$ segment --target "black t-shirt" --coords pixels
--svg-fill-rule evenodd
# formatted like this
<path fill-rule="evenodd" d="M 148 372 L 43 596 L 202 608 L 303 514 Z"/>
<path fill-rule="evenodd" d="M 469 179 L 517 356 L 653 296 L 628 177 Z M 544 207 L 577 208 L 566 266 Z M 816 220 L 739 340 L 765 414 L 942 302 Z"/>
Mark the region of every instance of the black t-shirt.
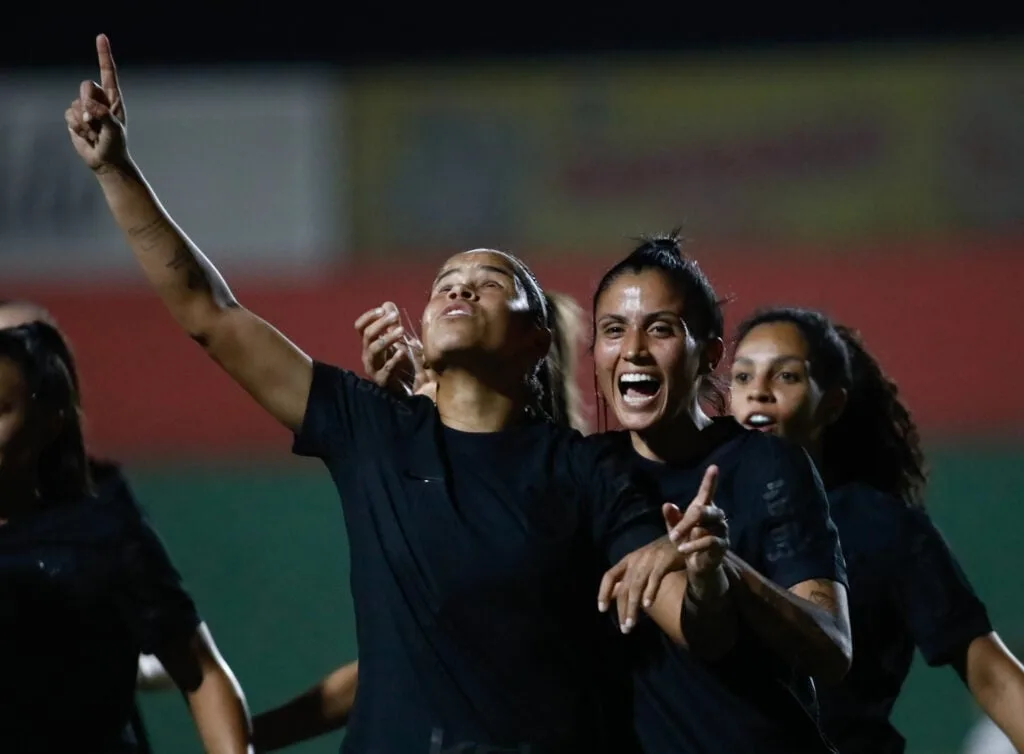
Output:
<path fill-rule="evenodd" d="M 647 754 L 796 754 L 832 751 L 818 728 L 812 679 L 797 673 L 742 625 L 737 646 L 723 659 L 710 664 L 673 645 L 650 621 L 642 621 L 629 639 L 635 685 L 635 712 L 637 732 Z M 715 502 L 728 515 L 731 550 L 783 589 L 810 579 L 826 579 L 846 584 L 845 567 L 836 530 L 829 517 L 828 502 L 812 461 L 802 449 L 770 435 L 745 430 L 730 419 L 720 419 L 712 431 L 722 431 L 725 440 L 700 462 L 688 467 L 670 466 L 635 456 L 638 468 L 656 482 L 663 497 L 684 508 L 697 493 L 706 468 L 714 463 L 720 470 Z"/>
<path fill-rule="evenodd" d="M 609 442 L 591 442 L 574 431 L 537 420 L 497 433 L 462 433 L 443 427 L 433 403 L 423 397 L 396 398 L 345 370 L 317 363 L 304 420 L 294 452 L 324 459 L 342 500 L 351 556 L 351 583 L 360 659 L 359 688 L 342 750 L 349 752 L 439 753 L 478 750 L 553 754 L 628 751 L 629 710 L 608 704 L 607 620 L 596 611 L 597 571 L 666 532 L 659 514 L 633 486 L 622 459 Z"/>
<path fill-rule="evenodd" d="M 850 577 L 850 608 L 854 645 L 853 667 L 838 687 L 819 687 L 822 726 L 843 754 L 898 754 L 904 751 L 905 741 L 889 721 L 894 703 L 909 672 L 916 644 L 929 666 L 947 665 L 974 639 L 992 631 L 986 611 L 943 538 L 923 509 L 913 508 L 891 496 L 862 484 L 851 484 L 829 491 L 831 510 L 842 540 Z"/>
<path fill-rule="evenodd" d="M 16 754 L 38 754 L 68 751 L 84 754 L 126 754 L 137 750 L 130 728 L 139 652 L 157 653 L 173 642 L 188 640 L 200 622 L 196 610 L 158 537 L 147 524 L 115 466 L 97 466 L 97 496 L 72 503 L 47 506 L 0 525 L 0 751 Z"/>

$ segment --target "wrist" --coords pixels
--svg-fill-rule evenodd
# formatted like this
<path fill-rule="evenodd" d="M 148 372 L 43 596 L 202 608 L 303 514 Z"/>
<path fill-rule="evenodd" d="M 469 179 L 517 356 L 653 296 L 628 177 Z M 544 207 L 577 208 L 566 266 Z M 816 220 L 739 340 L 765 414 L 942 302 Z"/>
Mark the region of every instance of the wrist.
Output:
<path fill-rule="evenodd" d="M 730 583 L 724 568 L 720 565 L 709 571 L 689 574 L 687 582 L 686 597 L 695 603 L 704 604 L 714 603 L 724 597 L 730 587 Z"/>
<path fill-rule="evenodd" d="M 137 180 L 139 176 L 139 171 L 130 157 L 126 155 L 122 158 L 110 161 L 93 168 L 93 172 L 98 181 L 102 184 L 123 183 L 132 180 Z"/>

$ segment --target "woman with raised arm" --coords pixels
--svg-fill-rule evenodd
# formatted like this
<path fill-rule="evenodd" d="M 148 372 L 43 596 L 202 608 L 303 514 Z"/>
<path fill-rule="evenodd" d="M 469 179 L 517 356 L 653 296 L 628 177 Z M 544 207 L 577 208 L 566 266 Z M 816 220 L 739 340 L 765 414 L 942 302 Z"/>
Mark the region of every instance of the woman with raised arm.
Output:
<path fill-rule="evenodd" d="M 637 489 L 608 444 L 591 442 L 569 427 L 564 378 L 559 372 L 560 332 L 552 306 L 526 265 L 509 254 L 482 249 L 455 255 L 437 273 L 422 320 L 425 363 L 437 373 L 436 404 L 421 396 L 394 397 L 347 371 L 313 361 L 274 329 L 238 304 L 218 273 L 164 212 L 125 147 L 124 106 L 106 37 L 97 39 L 102 87 L 87 81 L 65 116 L 75 149 L 97 176 L 111 210 L 149 280 L 169 310 L 191 337 L 275 418 L 296 433 L 294 452 L 323 459 L 340 493 L 348 532 L 361 678 L 344 745 L 347 752 L 434 751 L 479 747 L 563 754 L 568 751 L 615 752 L 631 750 L 627 711 L 608 705 L 608 668 L 596 661 L 608 640 L 594 606 L 597 570 L 630 555 L 623 577 L 629 592 L 644 587 L 653 598 L 647 611 L 674 640 L 684 645 L 691 635 L 715 635 L 729 598 L 722 575 L 721 538 L 709 535 L 678 549 L 669 541 L 652 496 Z M 710 479 L 683 516 L 688 531 L 720 528 L 722 513 L 710 504 Z M 699 605 L 685 596 L 700 593 Z"/>
<path fill-rule="evenodd" d="M 155 653 L 184 694 L 207 752 L 240 753 L 249 751 L 249 729 L 244 697 L 216 649 L 158 538 L 151 530 L 126 489 L 110 492 L 108 469 L 91 464 L 85 454 L 77 395 L 77 377 L 65 342 L 53 326 L 38 321 L 0 331 L 0 592 L 0 700 L 0 750 L 30 754 L 60 751 L 139 752 L 130 724 L 140 652 Z M 103 493 L 94 493 L 93 470 L 102 472 L 95 484 Z"/>
<path fill-rule="evenodd" d="M 917 429 L 896 388 L 853 330 L 834 324 L 821 312 L 796 308 L 774 308 L 757 313 L 738 327 L 732 377 L 732 413 L 745 427 L 800 442 L 817 461 L 827 486 L 831 507 L 849 565 L 851 619 L 856 650 L 850 671 L 841 684 L 819 688 L 823 728 L 843 754 L 902 754 L 906 743 L 889 719 L 898 694 L 910 670 L 915 645 L 930 666 L 952 665 L 981 707 L 1024 752 L 1024 668 L 993 632 L 986 610 L 924 508 L 925 468 Z"/>

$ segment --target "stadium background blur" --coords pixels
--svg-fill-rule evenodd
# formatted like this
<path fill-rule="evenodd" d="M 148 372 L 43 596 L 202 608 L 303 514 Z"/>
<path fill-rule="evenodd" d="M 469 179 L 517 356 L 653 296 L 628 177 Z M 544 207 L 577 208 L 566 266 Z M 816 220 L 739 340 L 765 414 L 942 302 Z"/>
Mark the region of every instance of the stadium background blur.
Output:
<path fill-rule="evenodd" d="M 203 9 L 74 24 L 34 10 L 38 35 L 10 37 L 0 53 L 0 296 L 36 299 L 52 309 L 73 340 L 81 361 L 92 447 L 125 462 L 139 497 L 154 518 L 257 711 L 283 700 L 356 653 L 347 583 L 347 554 L 339 506 L 324 468 L 289 457 L 289 439 L 180 335 L 145 286 L 96 189 L 68 144 L 61 116 L 80 79 L 96 77 L 91 34 L 109 32 L 126 94 L 132 151 L 175 218 L 223 270 L 240 298 L 318 358 L 358 368 L 355 316 L 388 297 L 417 317 L 434 267 L 449 252 L 483 245 L 511 248 L 533 264 L 545 286 L 575 294 L 584 306 L 601 270 L 630 247 L 629 237 L 682 225 L 720 293 L 735 296 L 727 311 L 730 326 L 758 304 L 815 305 L 858 327 L 901 386 L 923 429 L 933 468 L 928 504 L 1009 642 L 1024 637 L 1023 569 L 1024 407 L 1019 351 L 1024 331 L 1024 54 L 1014 25 L 871 27 L 826 31 L 807 25 L 713 23 L 597 12 L 584 19 L 465 16 L 449 20 L 404 9 L 281 16 L 257 3 L 240 18 L 219 18 Z M 955 674 L 916 667 L 897 711 L 912 754 L 953 754 L 977 714 Z M 184 709 L 175 698 L 150 697 L 144 707 L 157 751 L 199 751 Z M 295 752 L 336 752 L 338 735 L 295 748 Z"/>

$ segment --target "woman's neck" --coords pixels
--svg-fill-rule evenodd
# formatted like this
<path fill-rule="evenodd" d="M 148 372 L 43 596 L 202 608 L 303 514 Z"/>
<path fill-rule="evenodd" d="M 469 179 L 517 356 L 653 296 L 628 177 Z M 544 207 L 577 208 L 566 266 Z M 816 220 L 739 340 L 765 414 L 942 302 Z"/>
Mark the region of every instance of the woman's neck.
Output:
<path fill-rule="evenodd" d="M 643 457 L 656 462 L 671 464 L 682 464 L 702 458 L 718 443 L 717 433 L 705 431 L 713 425 L 711 420 L 696 403 L 689 410 L 676 418 L 666 421 L 662 421 L 643 431 L 631 431 L 630 436 L 634 450 Z"/>
<path fill-rule="evenodd" d="M 450 428 L 467 432 L 496 432 L 523 421 L 526 403 L 525 387 L 519 384 L 513 389 L 507 387 L 503 388 L 482 380 L 478 376 L 459 369 L 447 369 L 438 376 L 435 402 L 443 424 Z"/>
<path fill-rule="evenodd" d="M 823 441 L 821 437 L 817 437 L 800 443 L 808 453 L 815 465 L 822 479 L 826 486 L 830 486 L 830 481 L 827 477 L 827 471 L 824 465 L 823 458 Z"/>
<path fill-rule="evenodd" d="M 6 524 L 9 520 L 34 508 L 39 502 L 37 487 L 33 479 L 0 479 L 0 524 Z"/>

